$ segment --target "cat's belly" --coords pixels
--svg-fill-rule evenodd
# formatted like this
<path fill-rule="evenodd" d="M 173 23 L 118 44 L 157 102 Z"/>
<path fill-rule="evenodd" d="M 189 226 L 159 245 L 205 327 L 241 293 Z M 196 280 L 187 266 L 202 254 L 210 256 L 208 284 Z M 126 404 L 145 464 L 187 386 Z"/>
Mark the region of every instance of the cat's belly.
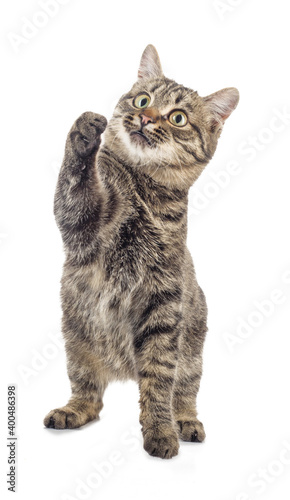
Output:
<path fill-rule="evenodd" d="M 111 378 L 124 379 L 137 379 L 133 342 L 133 336 L 132 325 L 129 316 L 132 295 L 135 289 L 140 287 L 140 282 L 124 291 L 121 282 L 117 286 L 106 277 L 102 266 L 94 264 L 80 269 L 64 269 L 62 293 L 64 314 L 70 315 L 75 326 L 73 335 L 82 339 L 89 347 L 91 353 L 95 353 L 97 358 L 101 360 Z M 70 332 L 66 332 L 65 337 L 69 336 Z"/>

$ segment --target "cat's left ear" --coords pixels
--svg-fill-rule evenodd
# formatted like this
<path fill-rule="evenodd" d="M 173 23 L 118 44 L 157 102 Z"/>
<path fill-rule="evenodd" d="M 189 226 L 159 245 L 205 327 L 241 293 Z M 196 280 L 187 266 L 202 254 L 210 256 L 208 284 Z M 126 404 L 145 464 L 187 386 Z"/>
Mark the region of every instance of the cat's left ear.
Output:
<path fill-rule="evenodd" d="M 213 132 L 222 129 L 225 121 L 236 107 L 239 101 L 239 93 L 236 88 L 230 87 L 232 88 L 226 88 L 203 98 L 206 103 L 211 114 L 211 127 Z"/>
<path fill-rule="evenodd" d="M 145 78 L 146 79 L 159 78 L 163 76 L 162 68 L 159 57 L 157 51 L 153 45 L 148 45 L 145 49 L 142 55 L 138 72 L 138 78 L 141 79 Z"/>

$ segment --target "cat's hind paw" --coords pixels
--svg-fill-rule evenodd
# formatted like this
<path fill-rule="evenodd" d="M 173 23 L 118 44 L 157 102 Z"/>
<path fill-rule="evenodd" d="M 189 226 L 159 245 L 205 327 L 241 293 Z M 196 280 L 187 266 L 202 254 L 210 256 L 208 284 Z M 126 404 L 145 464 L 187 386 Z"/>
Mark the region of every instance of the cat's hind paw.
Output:
<path fill-rule="evenodd" d="M 203 425 L 198 419 L 194 420 L 188 421 L 178 420 L 177 423 L 179 427 L 180 431 L 180 437 L 183 441 L 196 442 L 203 442 L 206 436 Z"/>

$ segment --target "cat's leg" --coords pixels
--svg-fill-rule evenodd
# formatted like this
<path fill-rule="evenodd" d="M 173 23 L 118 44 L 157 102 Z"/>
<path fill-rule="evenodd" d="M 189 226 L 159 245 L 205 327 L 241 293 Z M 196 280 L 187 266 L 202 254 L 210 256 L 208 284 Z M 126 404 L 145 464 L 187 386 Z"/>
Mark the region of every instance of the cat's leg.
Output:
<path fill-rule="evenodd" d="M 139 323 L 139 327 L 135 335 L 134 344 L 139 379 L 140 399 L 140 420 L 144 441 L 144 448 L 150 455 L 162 458 L 170 458 L 177 455 L 179 447 L 178 436 L 178 429 L 172 413 L 172 398 L 175 373 L 178 355 L 178 340 L 180 328 L 180 309 L 176 292 L 158 291 L 151 296 Z"/>
<path fill-rule="evenodd" d="M 103 363 L 98 357 L 90 352 L 89 346 L 81 342 L 79 342 L 74 338 L 72 342 L 66 342 L 68 374 L 71 383 L 72 395 L 67 405 L 50 411 L 43 421 L 46 427 L 58 429 L 70 429 L 77 428 L 98 417 L 103 405 L 102 399 L 106 387 L 108 383 L 107 373 Z"/>
<path fill-rule="evenodd" d="M 96 156 L 101 140 L 101 135 L 107 124 L 105 117 L 90 112 L 85 112 L 76 121 L 69 132 L 66 143 L 64 160 L 59 175 L 55 197 L 54 210 L 57 222 L 61 232 L 66 251 L 73 265 L 83 264 L 95 258 L 98 245 L 98 234 L 106 202 L 106 193 L 98 177 L 98 172 L 96 166 Z M 70 334 L 69 329 L 65 327 L 66 347 L 68 362 L 68 372 L 72 388 L 72 397 L 67 405 L 52 411 L 46 416 L 44 422 L 45 426 L 61 429 L 78 427 L 97 417 L 102 407 L 102 396 L 107 383 L 100 364 L 87 348 L 78 341 L 74 333 Z"/>
<path fill-rule="evenodd" d="M 57 223 L 61 232 L 65 248 L 77 263 L 83 264 L 95 257 L 99 243 L 98 236 L 104 220 L 109 220 L 108 207 L 110 201 L 112 206 L 112 195 L 109 201 L 108 194 L 99 178 L 98 170 L 96 164 L 96 157 L 101 141 L 101 135 L 105 129 L 107 122 L 105 117 L 91 112 L 86 112 L 79 117 L 72 127 L 68 135 L 65 148 L 65 154 L 59 176 L 55 195 L 54 210 Z"/>
<path fill-rule="evenodd" d="M 179 428 L 179 437 L 185 441 L 195 441 L 202 442 L 205 438 L 205 434 L 203 425 L 197 418 L 196 400 L 199 389 L 202 372 L 202 355 L 204 342 L 207 330 L 207 307 L 205 297 L 203 291 L 197 284 L 191 258 L 188 253 L 187 266 L 184 283 L 185 290 L 183 295 L 184 299 L 183 304 L 183 313 L 184 321 L 179 343 L 179 356 L 172 401 L 174 416 Z"/>
<path fill-rule="evenodd" d="M 172 402 L 174 418 L 178 425 L 180 438 L 185 441 L 198 442 L 202 442 L 205 438 L 205 433 L 203 425 L 197 418 L 196 399 L 200 384 L 200 381 L 202 373 L 202 362 L 201 357 L 193 358 L 190 359 L 181 351 L 176 376 L 173 393 L 173 398 Z"/>

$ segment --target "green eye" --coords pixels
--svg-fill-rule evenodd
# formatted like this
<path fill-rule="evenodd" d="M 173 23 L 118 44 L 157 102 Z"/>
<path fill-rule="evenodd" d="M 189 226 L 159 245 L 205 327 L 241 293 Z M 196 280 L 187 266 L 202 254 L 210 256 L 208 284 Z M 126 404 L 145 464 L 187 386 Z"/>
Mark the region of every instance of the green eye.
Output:
<path fill-rule="evenodd" d="M 187 124 L 187 117 L 185 113 L 181 111 L 175 111 L 170 114 L 169 119 L 170 123 L 178 127 L 182 127 Z"/>
<path fill-rule="evenodd" d="M 150 97 L 146 94 L 139 94 L 134 100 L 134 106 L 138 108 L 143 109 L 147 107 L 150 103 Z"/>

